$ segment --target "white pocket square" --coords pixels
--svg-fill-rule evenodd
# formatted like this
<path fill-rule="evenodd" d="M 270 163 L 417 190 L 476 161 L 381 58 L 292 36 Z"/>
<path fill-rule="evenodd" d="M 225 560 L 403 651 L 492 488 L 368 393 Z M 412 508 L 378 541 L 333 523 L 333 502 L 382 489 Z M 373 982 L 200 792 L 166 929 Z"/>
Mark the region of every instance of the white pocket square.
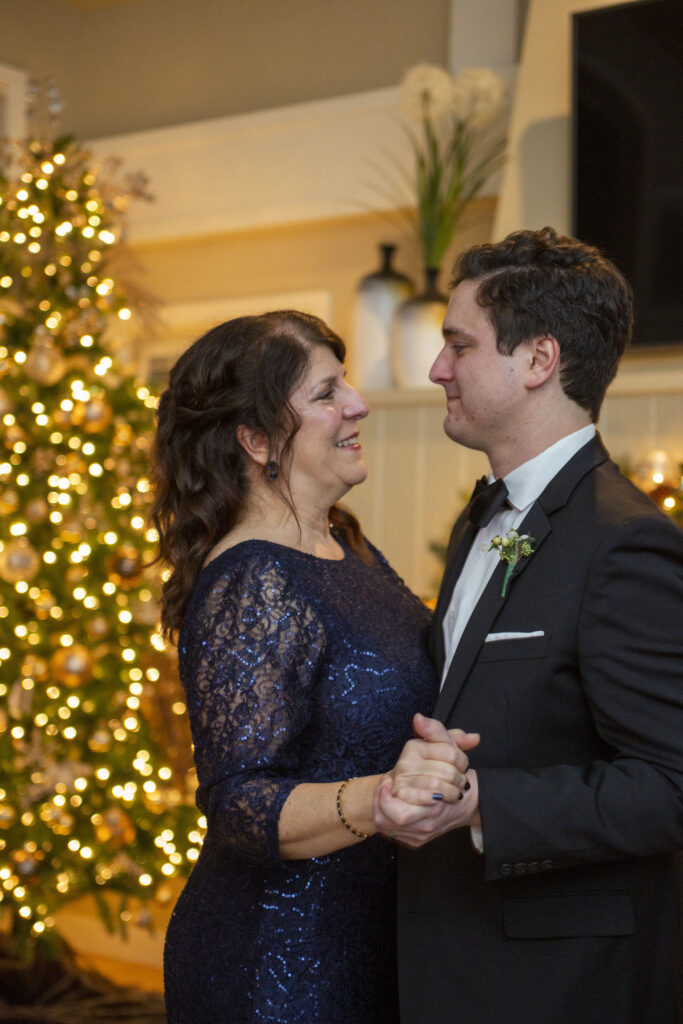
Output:
<path fill-rule="evenodd" d="M 506 640 L 513 640 L 543 637 L 545 634 L 543 630 L 536 630 L 538 631 L 526 632 L 506 632 L 490 633 L 485 637 L 485 643 Z"/>

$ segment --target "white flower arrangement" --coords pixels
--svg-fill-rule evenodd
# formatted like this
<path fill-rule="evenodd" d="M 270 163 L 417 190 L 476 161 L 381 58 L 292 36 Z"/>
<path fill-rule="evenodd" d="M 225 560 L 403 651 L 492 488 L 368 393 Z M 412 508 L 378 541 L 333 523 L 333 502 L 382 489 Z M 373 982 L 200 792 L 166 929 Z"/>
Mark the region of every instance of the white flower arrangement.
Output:
<path fill-rule="evenodd" d="M 520 535 L 517 530 L 511 529 L 503 536 L 498 535 L 493 538 L 487 550 L 497 550 L 499 559 L 507 563 L 500 597 L 505 597 L 510 579 L 515 567 L 521 558 L 529 557 L 534 551 L 535 538 L 526 534 Z"/>
<path fill-rule="evenodd" d="M 411 171 L 400 168 L 403 177 L 415 199 L 417 210 L 411 222 L 420 243 L 425 268 L 438 269 L 450 242 L 463 209 L 503 161 L 504 138 L 485 139 L 481 131 L 501 112 L 506 92 L 504 83 L 493 70 L 486 68 L 466 68 L 454 76 L 436 65 L 418 64 L 408 70 L 400 84 L 400 109 L 406 121 L 406 130 L 415 160 Z"/>

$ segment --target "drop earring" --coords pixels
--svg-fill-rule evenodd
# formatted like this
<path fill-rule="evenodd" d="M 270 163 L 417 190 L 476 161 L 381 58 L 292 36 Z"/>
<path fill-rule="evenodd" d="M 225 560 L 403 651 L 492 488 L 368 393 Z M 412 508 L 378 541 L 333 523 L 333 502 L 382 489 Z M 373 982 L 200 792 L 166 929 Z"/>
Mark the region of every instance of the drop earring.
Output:
<path fill-rule="evenodd" d="M 268 479 L 272 481 L 276 480 L 278 476 L 277 463 L 270 459 L 267 463 L 267 469 Z"/>

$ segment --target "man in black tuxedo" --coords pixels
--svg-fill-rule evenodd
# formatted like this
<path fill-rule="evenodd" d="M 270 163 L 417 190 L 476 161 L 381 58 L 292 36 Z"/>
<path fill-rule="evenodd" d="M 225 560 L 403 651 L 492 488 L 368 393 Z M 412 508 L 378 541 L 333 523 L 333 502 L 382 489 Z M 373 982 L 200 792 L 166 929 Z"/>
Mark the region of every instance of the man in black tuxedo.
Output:
<path fill-rule="evenodd" d="M 460 800 L 440 762 L 433 761 L 435 799 L 428 811 L 413 804 L 414 793 L 390 778 L 380 786 L 375 825 L 399 842 L 399 957 L 402 1024 L 672 1024 L 675 1020 L 676 850 L 683 846 L 683 533 L 612 464 L 593 426 L 631 331 L 631 298 L 622 276 L 597 250 L 548 229 L 516 232 L 500 243 L 472 248 L 458 260 L 443 329 L 445 343 L 429 375 L 446 394 L 445 432 L 453 441 L 485 452 L 498 485 L 473 499 L 454 526 L 430 638 L 431 652 L 443 684 L 432 720 L 417 719 L 418 732 L 436 744 L 458 741 L 453 727 L 481 734 L 480 744 L 470 751 L 469 789 Z M 530 537 L 525 549 L 510 531 Z"/>

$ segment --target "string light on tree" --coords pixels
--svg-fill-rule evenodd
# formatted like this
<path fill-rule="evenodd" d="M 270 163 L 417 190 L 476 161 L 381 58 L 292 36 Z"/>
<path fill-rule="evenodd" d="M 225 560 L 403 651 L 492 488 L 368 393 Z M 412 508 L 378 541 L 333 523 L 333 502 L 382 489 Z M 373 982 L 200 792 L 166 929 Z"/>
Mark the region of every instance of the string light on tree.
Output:
<path fill-rule="evenodd" d="M 153 554 L 155 536 L 145 528 L 149 497 L 148 458 L 155 400 L 148 387 L 128 371 L 121 338 L 128 345 L 139 307 L 121 286 L 113 266 L 128 201 L 145 193 L 141 179 L 115 184 L 112 167 L 98 166 L 72 142 L 31 142 L 7 159 L 0 185 L 0 637 L 0 915 L 20 948 L 50 932 L 60 903 L 87 892 L 117 892 L 125 899 L 167 893 L 169 876 L 186 873 L 198 854 L 202 836 L 183 776 L 171 768 L 160 744 L 167 725 L 152 720 L 159 707 L 151 692 L 160 685 L 159 659 L 165 651 L 156 627 L 154 581 L 144 567 Z M 185 707 L 177 699 L 170 714 L 179 718 Z M 119 920 L 130 914 L 122 905 Z"/>

